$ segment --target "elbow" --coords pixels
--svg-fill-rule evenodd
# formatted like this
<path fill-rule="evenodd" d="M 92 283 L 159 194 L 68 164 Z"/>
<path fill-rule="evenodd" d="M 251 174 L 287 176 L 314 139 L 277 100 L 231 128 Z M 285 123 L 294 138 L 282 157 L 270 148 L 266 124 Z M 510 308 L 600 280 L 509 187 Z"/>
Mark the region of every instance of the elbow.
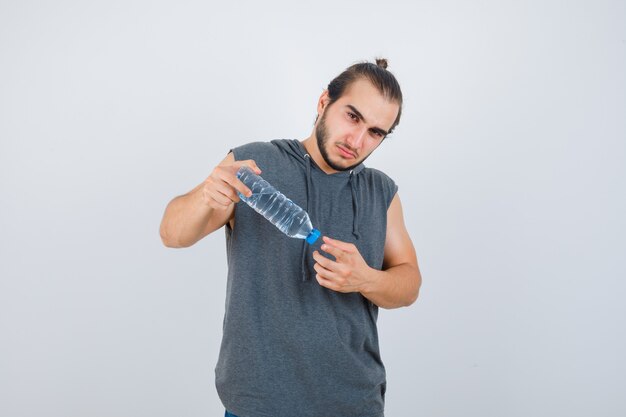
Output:
<path fill-rule="evenodd" d="M 422 280 L 421 274 L 417 268 L 416 267 L 416 272 L 413 289 L 410 291 L 409 296 L 406 301 L 405 306 L 406 307 L 410 306 L 416 302 L 419 296 L 420 288 L 421 288 Z"/>
<path fill-rule="evenodd" d="M 165 247 L 172 248 L 187 248 L 191 246 L 197 242 L 197 238 L 196 240 L 183 239 L 183 237 L 179 235 L 174 236 L 170 233 L 162 226 L 160 229 L 160 237 L 162 242 Z"/>
<path fill-rule="evenodd" d="M 397 309 L 401 308 L 408 307 L 415 303 L 418 297 L 419 293 L 419 288 L 418 290 L 406 295 L 403 297 L 398 299 L 393 302 L 389 303 L 380 303 L 376 304 L 380 308 L 386 309 L 388 310 Z"/>
<path fill-rule="evenodd" d="M 177 240 L 176 240 L 167 232 L 166 228 L 163 223 L 162 223 L 159 230 L 161 241 L 165 247 L 172 248 L 180 248 L 182 247 Z"/>
<path fill-rule="evenodd" d="M 414 292 L 413 292 L 407 300 L 404 305 L 404 307 L 408 307 L 412 305 L 417 301 L 419 294 L 419 288 Z"/>

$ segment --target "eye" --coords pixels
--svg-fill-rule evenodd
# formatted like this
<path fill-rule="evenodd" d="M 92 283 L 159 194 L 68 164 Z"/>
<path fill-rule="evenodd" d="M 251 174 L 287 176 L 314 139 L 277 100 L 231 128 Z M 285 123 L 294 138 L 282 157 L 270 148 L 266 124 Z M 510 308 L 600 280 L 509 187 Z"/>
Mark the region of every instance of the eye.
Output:
<path fill-rule="evenodd" d="M 371 131 L 371 132 L 376 138 L 380 139 L 384 137 L 384 136 L 381 132 L 377 131 Z"/>
<path fill-rule="evenodd" d="M 349 118 L 354 121 L 358 121 L 358 117 L 353 113 L 349 112 L 347 113 Z"/>

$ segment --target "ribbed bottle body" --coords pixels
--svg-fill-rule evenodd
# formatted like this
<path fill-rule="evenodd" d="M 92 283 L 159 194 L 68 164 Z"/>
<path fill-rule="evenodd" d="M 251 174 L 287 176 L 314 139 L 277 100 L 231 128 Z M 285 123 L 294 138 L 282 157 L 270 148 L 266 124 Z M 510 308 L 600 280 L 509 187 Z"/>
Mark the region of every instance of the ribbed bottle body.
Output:
<path fill-rule="evenodd" d="M 262 215 L 286 235 L 291 237 L 305 239 L 309 238 L 313 230 L 314 230 L 310 219 L 308 213 L 266 181 L 246 166 L 242 166 L 237 173 L 237 177 L 252 191 L 252 195 L 247 197 L 238 192 L 239 197 L 257 212 Z"/>

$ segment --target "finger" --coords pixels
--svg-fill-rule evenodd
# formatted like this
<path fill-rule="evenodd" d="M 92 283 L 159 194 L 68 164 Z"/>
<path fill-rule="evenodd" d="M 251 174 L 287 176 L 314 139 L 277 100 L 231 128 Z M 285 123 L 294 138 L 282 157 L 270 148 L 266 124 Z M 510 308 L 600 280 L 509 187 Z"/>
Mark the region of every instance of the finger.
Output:
<path fill-rule="evenodd" d="M 228 191 L 229 187 L 222 185 L 222 189 L 220 191 L 220 186 L 216 184 L 214 180 L 209 180 L 202 191 L 203 197 L 208 204 L 213 207 L 220 208 L 225 208 L 234 202 L 227 196 L 223 193 Z"/>
<path fill-rule="evenodd" d="M 331 255 L 336 259 L 339 259 L 345 252 L 339 248 L 325 243 L 323 244 L 322 244 L 320 248 L 325 252 Z"/>
<path fill-rule="evenodd" d="M 230 184 L 235 190 L 239 192 L 243 195 L 247 197 L 251 197 L 253 193 L 251 189 L 245 185 L 242 181 L 237 178 L 235 178 L 233 182 L 233 183 Z"/>
<path fill-rule="evenodd" d="M 236 175 L 236 169 L 234 174 L 228 170 L 224 169 L 219 172 L 218 178 L 230 187 L 244 195 L 248 197 L 252 196 L 252 191 L 239 179 L 238 179 Z"/>
<path fill-rule="evenodd" d="M 330 238 L 327 236 L 323 236 L 323 241 L 328 244 L 338 248 L 346 252 L 353 252 L 355 247 L 354 244 Z"/>
<path fill-rule="evenodd" d="M 229 207 L 229 206 L 234 202 L 222 196 L 216 196 L 210 195 L 209 197 L 208 195 L 209 202 L 208 204 L 212 207 L 219 209 L 225 209 Z"/>
<path fill-rule="evenodd" d="M 336 271 L 333 271 L 325 268 L 321 265 L 319 263 L 315 263 L 313 267 L 316 272 L 322 277 L 327 280 L 337 283 L 343 279 Z"/>
<path fill-rule="evenodd" d="M 318 274 L 317 273 L 316 278 L 316 279 L 321 286 L 330 289 L 334 291 L 338 291 L 339 289 L 338 285 L 337 285 L 333 282 L 322 277 Z"/>
<path fill-rule="evenodd" d="M 326 269 L 331 271 L 335 270 L 338 266 L 338 263 L 332 260 L 327 258 L 321 254 L 317 251 L 313 251 L 313 257 L 316 262 Z"/>
<path fill-rule="evenodd" d="M 252 194 L 252 191 L 238 178 L 237 174 L 239 170 L 242 166 L 249 168 L 257 174 L 257 175 L 261 173 L 261 171 L 254 160 L 245 160 L 241 161 L 237 161 L 230 167 L 229 174 L 223 179 L 228 182 L 238 191 L 249 198 Z"/>
<path fill-rule="evenodd" d="M 234 202 L 236 203 L 240 201 L 239 196 L 234 188 L 224 182 L 214 182 L 214 191 L 213 195 L 217 197 L 218 196 L 223 197 L 229 200 L 228 203 Z"/>

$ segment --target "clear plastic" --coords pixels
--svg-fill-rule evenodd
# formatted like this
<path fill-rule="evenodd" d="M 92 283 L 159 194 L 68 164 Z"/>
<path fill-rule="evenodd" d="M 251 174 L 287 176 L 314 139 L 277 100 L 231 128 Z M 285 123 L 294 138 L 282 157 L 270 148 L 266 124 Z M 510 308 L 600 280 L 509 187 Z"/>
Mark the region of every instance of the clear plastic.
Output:
<path fill-rule="evenodd" d="M 304 239 L 310 244 L 314 243 L 320 235 L 319 231 L 313 228 L 312 223 L 307 212 L 300 207 L 280 192 L 261 177 L 255 174 L 251 169 L 246 166 L 242 166 L 237 172 L 237 176 L 252 192 L 251 196 L 247 197 L 238 192 L 240 199 L 249 205 L 249 206 L 262 215 L 273 224 L 282 232 L 290 237 Z"/>

